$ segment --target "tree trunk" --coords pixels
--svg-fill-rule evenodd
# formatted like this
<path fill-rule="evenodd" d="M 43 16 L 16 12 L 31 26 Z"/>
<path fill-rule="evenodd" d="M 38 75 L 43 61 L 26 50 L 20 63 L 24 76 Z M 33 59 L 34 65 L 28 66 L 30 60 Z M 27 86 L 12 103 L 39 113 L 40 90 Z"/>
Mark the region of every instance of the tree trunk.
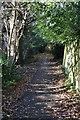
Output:
<path fill-rule="evenodd" d="M 22 50 L 23 42 L 23 36 L 19 41 L 19 56 L 18 63 L 22 65 L 21 66 L 23 65 L 23 48 Z"/>
<path fill-rule="evenodd" d="M 10 46 L 10 59 L 13 65 L 15 57 L 16 45 L 16 37 L 17 39 L 16 32 L 16 21 L 15 23 L 16 17 L 16 11 L 14 10 L 13 9 L 11 14 L 10 21 L 10 38 L 9 42 Z M 15 1 L 12 1 L 12 3 L 15 7 Z"/>

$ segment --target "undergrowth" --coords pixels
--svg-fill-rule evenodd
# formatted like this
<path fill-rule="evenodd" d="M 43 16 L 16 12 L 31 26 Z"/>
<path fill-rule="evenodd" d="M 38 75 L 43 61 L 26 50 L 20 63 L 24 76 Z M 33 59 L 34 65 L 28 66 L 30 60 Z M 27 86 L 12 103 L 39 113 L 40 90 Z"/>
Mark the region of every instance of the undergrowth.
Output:
<path fill-rule="evenodd" d="M 2 72 L 0 77 L 2 77 L 2 88 L 5 89 L 11 86 L 16 84 L 16 80 L 17 81 L 21 79 L 21 76 L 17 74 L 16 69 L 16 65 L 13 65 L 11 69 L 10 67 L 11 65 L 11 61 L 6 59 L 6 56 L 3 52 L 2 54 L 2 58 L 0 60 L 0 66 L 2 66 Z"/>
<path fill-rule="evenodd" d="M 71 91 L 75 90 L 76 83 L 75 80 L 72 84 L 71 79 L 69 76 L 69 73 L 67 69 L 66 67 L 65 69 L 64 65 L 62 68 L 64 75 L 65 73 L 66 79 L 64 83 L 66 87 L 67 88 L 71 90 Z"/>

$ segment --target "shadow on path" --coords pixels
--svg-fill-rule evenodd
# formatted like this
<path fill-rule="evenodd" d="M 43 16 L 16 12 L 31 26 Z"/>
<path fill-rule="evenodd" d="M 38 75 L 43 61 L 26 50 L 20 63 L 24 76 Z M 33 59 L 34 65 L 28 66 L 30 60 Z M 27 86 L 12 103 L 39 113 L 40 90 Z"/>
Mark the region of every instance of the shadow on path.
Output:
<path fill-rule="evenodd" d="M 53 112 L 57 107 L 59 108 L 58 104 L 57 106 L 56 104 L 58 89 L 58 87 L 56 90 L 55 81 L 59 80 L 58 79 L 59 75 L 63 74 L 62 73 L 61 67 L 58 65 L 56 61 L 50 62 L 48 59 L 48 53 L 45 57 L 45 58 L 41 63 L 41 65 L 36 72 L 32 79 L 30 83 L 27 83 L 27 88 L 21 101 L 21 104 L 16 112 L 16 116 L 20 118 L 55 118 L 57 120 L 57 115 L 53 116 Z"/>

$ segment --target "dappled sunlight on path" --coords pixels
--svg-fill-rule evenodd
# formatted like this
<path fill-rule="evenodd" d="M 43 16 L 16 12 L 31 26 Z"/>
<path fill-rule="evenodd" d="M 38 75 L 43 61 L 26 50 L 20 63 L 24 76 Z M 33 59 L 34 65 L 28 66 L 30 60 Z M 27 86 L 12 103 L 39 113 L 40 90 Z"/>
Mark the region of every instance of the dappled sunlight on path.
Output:
<path fill-rule="evenodd" d="M 69 119 L 78 120 L 79 117 L 80 119 L 80 97 L 76 94 L 75 90 L 73 95 L 71 92 L 71 91 L 64 86 L 65 77 L 62 71 L 61 66 L 62 68 L 61 61 L 62 60 L 57 60 L 50 54 L 45 53 L 41 53 L 39 54 L 34 56 L 34 57 L 31 63 L 27 64 L 23 64 L 25 65 L 23 67 L 19 66 L 17 66 L 17 70 L 18 74 L 21 74 L 21 81 L 18 81 L 15 86 L 11 86 L 8 90 L 3 92 L 3 116 L 8 119 L 11 118 L 11 120 L 15 118 L 19 119 L 22 118 L 22 119 L 27 118 L 37 118 L 48 119 L 48 118 L 56 120 L 71 120 Z"/>
<path fill-rule="evenodd" d="M 21 101 L 21 104 L 16 113 L 16 116 L 20 118 L 20 117 L 23 118 L 53 118 L 57 119 L 57 115 L 56 114 L 54 115 L 53 113 L 55 109 L 59 108 L 59 105 L 56 104 L 57 99 L 58 101 L 58 96 L 57 91 L 58 93 L 58 88 L 55 83 L 56 82 L 57 82 L 59 78 L 60 81 L 60 74 L 62 77 L 62 75 L 64 76 L 61 69 L 61 65 L 60 65 L 56 62 L 50 62 L 48 59 L 48 53 L 45 58 L 41 63 L 41 65 L 37 70 L 30 83 L 28 84 L 27 82 L 27 88 Z M 64 77 L 63 78 L 64 80 Z"/>

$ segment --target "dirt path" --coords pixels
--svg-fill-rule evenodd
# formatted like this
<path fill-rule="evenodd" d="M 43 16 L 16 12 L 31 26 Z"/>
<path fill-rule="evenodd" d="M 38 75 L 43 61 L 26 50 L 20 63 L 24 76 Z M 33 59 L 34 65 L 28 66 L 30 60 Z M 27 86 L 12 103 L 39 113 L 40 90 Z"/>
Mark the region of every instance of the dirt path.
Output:
<path fill-rule="evenodd" d="M 16 116 L 20 118 L 20 117 L 22 118 L 26 117 L 25 118 L 52 118 L 54 117 L 53 114 L 53 109 L 58 107 L 58 108 L 60 107 L 56 105 L 57 95 L 57 91 L 55 92 L 56 87 L 54 83 L 55 83 L 56 78 L 57 77 L 62 74 L 62 70 L 61 70 L 60 66 L 56 66 L 56 63 L 58 62 L 52 62 L 52 65 L 48 60 L 48 55 L 46 55 L 40 66 L 37 71 L 33 77 L 31 81 L 27 86 L 27 88 L 25 92 L 22 101 L 21 99 L 21 104 L 16 113 Z M 56 77 L 56 72 L 58 74 Z M 57 114 L 55 117 L 56 118 L 57 118 Z"/>
<path fill-rule="evenodd" d="M 48 118 L 56 120 L 71 120 L 69 119 L 79 120 L 80 116 L 80 112 L 79 114 L 80 108 L 80 99 L 78 95 L 76 93 L 74 97 L 73 94 L 68 90 L 64 87 L 65 76 L 64 75 L 61 68 L 62 66 L 59 60 L 55 60 L 52 58 L 54 57 L 49 54 L 48 54 L 44 53 L 46 54 L 41 54 L 37 57 L 39 58 L 38 62 L 35 62 L 28 66 L 26 65 L 21 68 L 22 78 L 21 82 L 19 81 L 16 87 L 11 90 L 11 89 L 7 92 L 3 94 L 3 110 L 4 116 L 8 117 L 12 119 L 13 118 L 35 118 L 46 119 Z"/>

